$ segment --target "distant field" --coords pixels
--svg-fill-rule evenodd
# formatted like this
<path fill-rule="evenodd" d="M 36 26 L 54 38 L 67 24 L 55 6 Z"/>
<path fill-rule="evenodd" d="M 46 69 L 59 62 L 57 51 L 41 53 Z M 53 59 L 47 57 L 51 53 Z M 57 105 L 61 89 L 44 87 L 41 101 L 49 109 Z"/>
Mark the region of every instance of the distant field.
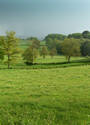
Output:
<path fill-rule="evenodd" d="M 61 63 L 66 62 L 67 62 L 67 61 L 65 57 L 66 56 L 54 56 L 52 59 L 50 56 L 46 56 L 46 58 L 44 60 L 43 57 L 38 57 L 35 61 L 35 62 L 40 63 L 56 63 L 63 62 Z M 86 59 L 83 57 L 71 57 L 71 62 L 77 60 L 75 61 L 79 60 Z"/>
<path fill-rule="evenodd" d="M 25 49 L 29 46 L 27 45 L 30 45 L 30 41 L 28 40 L 19 40 L 20 48 Z M 44 46 L 45 45 L 45 41 L 41 41 L 40 46 Z"/>
<path fill-rule="evenodd" d="M 34 62 L 34 65 L 26 65 L 24 62 L 24 61 L 20 55 L 20 57 L 17 64 L 13 64 L 11 67 L 15 69 L 50 69 L 57 68 L 72 67 L 77 66 L 90 65 L 90 59 L 89 58 L 79 57 L 73 57 L 71 58 L 71 62 L 69 63 L 67 63 L 67 61 L 65 57 L 63 56 L 56 56 L 52 58 L 50 56 L 46 56 L 46 57 L 47 58 L 43 59 L 44 58 L 39 56 Z M 2 62 L 0 62 L 0 69 L 7 69 L 7 65 Z"/>
<path fill-rule="evenodd" d="M 90 66 L 78 66 L 80 67 L 62 68 L 53 69 L 29 70 L 0 70 L 0 124 L 3 125 L 89 125 L 90 123 Z"/>
<path fill-rule="evenodd" d="M 29 43 L 29 41 L 27 40 L 20 40 L 19 43 L 20 44 L 20 48 L 24 49 L 27 48 L 27 47 Z"/>

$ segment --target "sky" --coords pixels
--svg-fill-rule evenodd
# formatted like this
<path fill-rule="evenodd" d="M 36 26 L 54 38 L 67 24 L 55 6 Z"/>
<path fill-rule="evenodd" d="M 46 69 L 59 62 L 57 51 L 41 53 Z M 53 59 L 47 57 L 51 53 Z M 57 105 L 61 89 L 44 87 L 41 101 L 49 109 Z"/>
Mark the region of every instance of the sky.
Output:
<path fill-rule="evenodd" d="M 48 34 L 55 33 L 64 34 L 68 34 L 78 32 L 82 32 L 85 30 L 90 30 L 90 0 L 0 0 L 0 35 L 5 34 L 6 31 L 12 31 L 12 30 L 16 32 L 18 36 L 28 37 L 33 36 L 35 36 L 39 38 L 42 38 Z"/>

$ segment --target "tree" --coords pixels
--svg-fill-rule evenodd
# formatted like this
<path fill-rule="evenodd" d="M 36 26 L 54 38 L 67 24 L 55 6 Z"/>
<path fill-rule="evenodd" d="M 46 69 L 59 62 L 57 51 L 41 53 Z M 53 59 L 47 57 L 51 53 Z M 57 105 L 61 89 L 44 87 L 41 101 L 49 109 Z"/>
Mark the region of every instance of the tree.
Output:
<path fill-rule="evenodd" d="M 17 39 L 15 35 L 16 33 L 12 31 L 11 32 L 7 32 L 6 35 L 7 36 L 0 37 L 0 40 L 2 44 L 2 49 L 3 47 L 4 54 L 7 58 L 5 59 L 7 59 L 6 63 L 8 64 L 8 69 L 10 69 L 11 64 L 16 62 L 17 59 L 20 52 L 19 48 L 18 47 L 19 43 L 18 45 L 19 41 L 18 43 L 18 37 Z"/>
<path fill-rule="evenodd" d="M 0 60 L 4 60 L 4 52 L 1 48 L 0 51 Z"/>
<path fill-rule="evenodd" d="M 33 48 L 39 49 L 40 47 L 40 41 L 38 39 L 34 39 L 33 41 L 32 39 L 32 44 Z"/>
<path fill-rule="evenodd" d="M 33 64 L 35 59 L 37 58 L 38 54 L 38 53 L 37 49 L 32 47 L 33 46 L 29 46 L 24 52 L 22 56 L 23 56 L 23 60 L 27 61 L 26 62 L 26 64 Z"/>
<path fill-rule="evenodd" d="M 61 34 L 48 34 L 45 38 L 44 40 L 47 41 L 50 39 L 53 40 L 57 39 L 55 40 L 63 40 L 67 37 L 65 35 Z"/>
<path fill-rule="evenodd" d="M 58 42 L 56 44 L 56 48 L 55 46 L 57 53 L 57 54 L 62 55 L 61 46 L 61 45 L 63 41 L 59 40 L 55 42 Z"/>
<path fill-rule="evenodd" d="M 71 56 L 80 56 L 80 40 L 71 38 L 72 39 L 65 39 L 63 43 L 62 44 L 62 52 L 66 57 L 69 63 L 70 61 Z"/>
<path fill-rule="evenodd" d="M 85 42 L 81 44 L 81 50 L 82 56 L 90 56 L 90 40 L 88 41 L 86 40 Z"/>
<path fill-rule="evenodd" d="M 83 38 L 90 39 L 90 32 L 89 31 L 85 31 L 82 33 L 83 37 Z"/>
<path fill-rule="evenodd" d="M 27 38 L 27 40 L 32 40 L 30 41 L 34 40 L 37 40 L 37 37 L 31 37 Z"/>
<path fill-rule="evenodd" d="M 46 40 L 46 44 L 50 52 L 53 48 L 56 48 L 58 54 L 62 54 L 61 49 L 61 45 L 62 41 L 60 40 L 55 39 L 53 40 L 49 38 L 47 42 Z"/>
<path fill-rule="evenodd" d="M 46 46 L 43 46 L 41 50 L 41 57 L 42 55 L 44 59 L 46 56 L 47 54 L 48 56 L 48 51 Z"/>
<path fill-rule="evenodd" d="M 5 55 L 2 45 L 3 36 L 0 36 L 0 60 L 4 60 L 4 53 Z"/>
<path fill-rule="evenodd" d="M 32 47 L 38 49 L 40 48 L 40 40 L 39 40 L 35 37 L 31 37 L 26 40 L 29 40 L 30 45 L 34 46 Z"/>
<path fill-rule="evenodd" d="M 61 44 L 64 39 L 68 37 L 62 34 L 50 34 L 46 36 L 44 40 L 46 41 L 46 45 L 48 48 L 50 52 L 53 48 L 56 48 L 58 54 L 62 54 L 61 51 Z"/>
<path fill-rule="evenodd" d="M 53 58 L 57 53 L 57 52 L 56 48 L 54 48 L 50 50 L 50 56 Z"/>
<path fill-rule="evenodd" d="M 70 34 L 69 33 L 68 38 L 72 38 L 79 39 L 83 38 L 82 33 L 72 33 L 74 34 Z"/>

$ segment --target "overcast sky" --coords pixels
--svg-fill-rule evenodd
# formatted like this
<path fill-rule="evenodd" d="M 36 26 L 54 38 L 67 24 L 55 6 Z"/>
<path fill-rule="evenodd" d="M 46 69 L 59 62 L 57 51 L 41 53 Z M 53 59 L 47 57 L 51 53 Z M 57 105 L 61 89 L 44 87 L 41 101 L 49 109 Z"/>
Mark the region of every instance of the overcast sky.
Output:
<path fill-rule="evenodd" d="M 0 0 L 0 34 L 4 34 L 8 29 L 8 31 L 12 30 L 16 31 L 18 36 L 33 36 L 42 37 L 50 33 L 54 33 L 67 34 L 77 32 L 81 32 L 85 30 L 90 30 L 90 0 Z"/>

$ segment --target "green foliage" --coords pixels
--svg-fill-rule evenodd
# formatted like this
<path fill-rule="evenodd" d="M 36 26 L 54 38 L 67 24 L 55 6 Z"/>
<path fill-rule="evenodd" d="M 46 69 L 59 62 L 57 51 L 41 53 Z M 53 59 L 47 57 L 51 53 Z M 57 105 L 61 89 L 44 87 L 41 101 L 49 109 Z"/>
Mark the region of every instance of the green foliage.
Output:
<path fill-rule="evenodd" d="M 37 49 L 32 47 L 31 45 L 30 47 L 29 47 L 24 51 L 23 55 L 22 55 L 24 60 L 25 60 L 27 64 L 33 64 L 34 60 L 37 58 L 38 54 L 38 53 Z"/>
<path fill-rule="evenodd" d="M 30 45 L 34 46 L 32 47 L 38 49 L 40 48 L 40 40 L 39 40 L 35 37 L 31 37 L 26 39 L 29 41 L 29 45 Z"/>
<path fill-rule="evenodd" d="M 58 41 L 56 40 L 48 39 L 48 41 L 46 41 L 46 44 L 49 50 L 50 50 L 55 47 L 56 47 Z"/>
<path fill-rule="evenodd" d="M 32 41 L 34 40 L 38 40 L 37 37 L 30 37 L 26 39 Z"/>
<path fill-rule="evenodd" d="M 0 60 L 4 60 L 4 54 L 5 54 L 3 50 L 1 48 L 0 51 Z"/>
<path fill-rule="evenodd" d="M 5 55 L 4 50 L 2 46 L 3 36 L 0 36 L 0 60 L 4 60 L 4 53 Z"/>
<path fill-rule="evenodd" d="M 69 34 L 68 37 L 69 38 L 82 39 L 82 38 L 89 39 L 90 39 L 90 32 L 89 31 L 85 31 L 82 33 L 77 33 Z"/>
<path fill-rule="evenodd" d="M 1 46 L 2 46 L 4 53 L 4 54 L 7 58 L 6 64 L 7 63 L 8 64 L 8 68 L 10 68 L 11 64 L 16 62 L 19 55 L 20 51 L 18 47 L 19 45 L 18 40 L 15 35 L 16 33 L 12 31 L 13 32 L 7 32 L 5 37 L 3 36 L 4 37 L 0 37 L 0 40 L 2 44 Z"/>
<path fill-rule="evenodd" d="M 72 38 L 79 39 L 83 38 L 83 37 L 82 33 L 72 33 L 74 34 L 70 34 L 69 33 L 68 38 Z"/>
<path fill-rule="evenodd" d="M 48 34 L 50 35 L 46 36 L 44 40 L 47 41 L 50 39 L 53 40 L 63 40 L 67 37 L 65 35 L 61 34 Z"/>
<path fill-rule="evenodd" d="M 49 35 L 45 37 L 46 44 L 49 50 L 53 50 L 51 49 L 56 48 L 58 54 L 61 54 L 61 45 L 62 41 L 66 38 L 66 36 L 61 34 L 49 34 Z"/>
<path fill-rule="evenodd" d="M 41 48 L 40 55 L 43 56 L 44 60 L 47 54 L 48 56 L 48 50 L 46 46 L 44 46 Z"/>
<path fill-rule="evenodd" d="M 62 41 L 62 52 L 66 57 L 68 60 L 69 63 L 70 61 L 70 57 L 73 56 L 80 56 L 80 41 L 78 39 L 74 39 L 72 38 L 70 39 L 65 39 L 63 43 Z"/>
<path fill-rule="evenodd" d="M 56 48 L 54 48 L 50 50 L 50 56 L 53 57 L 56 55 L 57 55 L 57 51 Z"/>
<path fill-rule="evenodd" d="M 85 42 L 81 44 L 81 50 L 82 56 L 90 56 L 90 40 L 86 41 Z"/>
<path fill-rule="evenodd" d="M 83 38 L 90 39 L 90 32 L 89 31 L 85 31 L 82 33 L 83 37 Z"/>
<path fill-rule="evenodd" d="M 61 43 L 64 42 L 56 39 L 52 40 L 53 39 L 48 39 L 48 41 L 46 41 L 46 44 L 48 48 L 50 51 L 54 48 L 56 48 L 56 50 L 58 54 L 62 54 L 61 49 Z"/>
<path fill-rule="evenodd" d="M 38 49 L 40 48 L 40 41 L 37 39 L 33 40 L 32 41 L 32 47 Z"/>

